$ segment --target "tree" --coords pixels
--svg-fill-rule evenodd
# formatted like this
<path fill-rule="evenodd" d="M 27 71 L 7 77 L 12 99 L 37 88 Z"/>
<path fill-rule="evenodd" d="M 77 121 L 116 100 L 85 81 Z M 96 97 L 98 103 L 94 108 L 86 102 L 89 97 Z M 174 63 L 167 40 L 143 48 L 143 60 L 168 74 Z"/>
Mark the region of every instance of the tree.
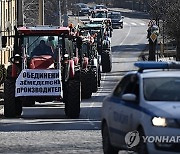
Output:
<path fill-rule="evenodd" d="M 44 18 L 45 18 L 44 20 L 46 25 L 59 25 L 59 0 L 53 0 L 49 1 L 45 0 L 45 6 L 44 4 L 45 9 L 43 10 L 45 10 L 44 14 L 45 12 Z M 36 0 L 24 0 L 24 6 L 23 10 L 25 19 L 24 20 L 25 25 L 30 26 L 34 25 L 38 25 L 38 1 Z"/>
<path fill-rule="evenodd" d="M 176 51 L 176 60 L 179 61 L 180 61 L 180 1 L 178 0 L 168 0 L 168 4 L 169 4 L 166 8 L 165 19 L 164 17 L 165 25 L 165 29 L 167 33 L 167 35 L 171 38 L 175 39 L 176 41 L 177 48 Z"/>
<path fill-rule="evenodd" d="M 150 8 L 149 11 L 150 15 L 158 22 L 160 20 L 164 21 L 163 22 L 163 26 L 165 33 L 163 33 L 167 38 L 171 39 L 175 39 L 176 41 L 177 48 L 176 53 L 176 60 L 179 61 L 180 61 L 180 1 L 178 0 L 148 0 L 149 8 Z"/>

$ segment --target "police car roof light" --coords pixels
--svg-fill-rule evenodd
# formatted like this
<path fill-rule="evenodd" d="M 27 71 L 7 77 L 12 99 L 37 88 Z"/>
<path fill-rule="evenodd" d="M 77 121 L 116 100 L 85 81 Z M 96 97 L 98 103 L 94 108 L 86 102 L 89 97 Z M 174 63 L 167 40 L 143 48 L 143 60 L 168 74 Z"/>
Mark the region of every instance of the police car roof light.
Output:
<path fill-rule="evenodd" d="M 145 62 L 135 62 L 134 65 L 139 68 L 139 71 L 142 71 L 146 69 L 180 69 L 180 62 L 160 62 L 149 61 Z"/>

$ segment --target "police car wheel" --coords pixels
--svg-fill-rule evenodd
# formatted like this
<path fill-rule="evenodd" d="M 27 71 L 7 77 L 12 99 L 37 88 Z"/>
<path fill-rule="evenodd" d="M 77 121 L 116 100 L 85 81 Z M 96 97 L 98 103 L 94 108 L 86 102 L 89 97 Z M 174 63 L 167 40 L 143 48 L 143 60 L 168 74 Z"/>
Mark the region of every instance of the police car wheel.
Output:
<path fill-rule="evenodd" d="M 147 148 L 146 143 L 143 142 L 143 140 L 142 136 L 145 136 L 143 128 L 139 128 L 138 130 L 140 138 L 140 141 L 137 147 L 137 150 L 138 154 L 148 154 L 148 152 Z"/>
<path fill-rule="evenodd" d="M 118 154 L 118 152 L 119 150 L 113 146 L 111 145 L 110 140 L 108 128 L 106 124 L 104 124 L 102 133 L 102 137 L 103 141 L 102 139 L 103 145 L 103 150 L 104 154 Z"/>

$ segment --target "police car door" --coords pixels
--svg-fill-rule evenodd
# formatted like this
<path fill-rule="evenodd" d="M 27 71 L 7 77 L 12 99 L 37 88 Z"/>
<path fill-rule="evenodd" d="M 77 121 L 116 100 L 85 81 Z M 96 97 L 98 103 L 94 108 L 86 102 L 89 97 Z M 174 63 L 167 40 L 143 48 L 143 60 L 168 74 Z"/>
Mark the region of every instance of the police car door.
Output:
<path fill-rule="evenodd" d="M 112 143 L 117 146 L 119 147 L 123 145 L 127 145 L 125 143 L 125 136 L 128 132 L 132 130 L 131 128 L 132 126 L 132 119 L 134 115 L 133 114 L 133 108 L 132 110 L 131 106 L 135 105 L 131 103 L 133 102 L 127 102 L 122 100 L 122 96 L 123 94 L 132 93 L 137 90 L 136 83 L 136 78 L 135 74 L 130 74 L 126 76 L 125 76 L 116 88 L 114 92 L 113 101 L 113 107 L 111 111 L 111 115 L 112 119 L 110 125 L 112 133 Z"/>
<path fill-rule="evenodd" d="M 123 139 L 124 139 L 125 132 L 123 132 L 122 126 L 125 127 L 122 125 L 127 125 L 128 119 L 128 113 L 125 112 L 123 108 L 123 105 L 120 100 L 122 94 L 124 90 L 127 85 L 130 78 L 130 76 L 128 75 L 123 78 L 122 79 L 116 87 L 114 91 L 110 100 L 111 105 L 109 109 L 109 127 L 111 138 L 111 140 L 112 144 L 118 146 L 123 144 L 121 143 L 124 143 Z"/>

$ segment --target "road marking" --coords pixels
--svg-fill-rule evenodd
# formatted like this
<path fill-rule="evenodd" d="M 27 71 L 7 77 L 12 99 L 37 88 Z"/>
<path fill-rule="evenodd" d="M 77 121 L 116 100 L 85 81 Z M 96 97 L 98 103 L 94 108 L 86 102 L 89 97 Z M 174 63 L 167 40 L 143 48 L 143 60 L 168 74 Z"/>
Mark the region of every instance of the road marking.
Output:
<path fill-rule="evenodd" d="M 4 106 L 1 110 L 0 108 L 0 115 L 4 115 Z"/>
<path fill-rule="evenodd" d="M 127 25 L 129 24 L 125 22 L 122 24 Z"/>
<path fill-rule="evenodd" d="M 128 33 L 124 39 L 121 43 L 120 46 L 122 45 L 129 35 L 130 33 L 132 28 L 130 24 L 130 27 Z"/>
<path fill-rule="evenodd" d="M 145 24 L 144 23 L 140 23 L 140 25 L 145 26 Z"/>
<path fill-rule="evenodd" d="M 130 23 L 133 25 L 138 25 L 135 23 Z"/>
<path fill-rule="evenodd" d="M 90 125 L 95 126 L 95 122 L 91 121 L 90 118 L 90 114 L 91 110 L 93 107 L 95 103 L 96 102 L 92 102 L 90 106 L 90 111 L 89 109 L 87 120 L 90 124 Z M 105 81 L 106 75 L 106 73 L 105 73 L 102 79 L 100 80 L 102 80 L 101 85 L 103 85 Z M 100 90 L 95 93 L 95 96 L 99 96 L 103 89 L 102 87 Z M 97 127 L 95 127 L 93 128 L 97 129 Z"/>

